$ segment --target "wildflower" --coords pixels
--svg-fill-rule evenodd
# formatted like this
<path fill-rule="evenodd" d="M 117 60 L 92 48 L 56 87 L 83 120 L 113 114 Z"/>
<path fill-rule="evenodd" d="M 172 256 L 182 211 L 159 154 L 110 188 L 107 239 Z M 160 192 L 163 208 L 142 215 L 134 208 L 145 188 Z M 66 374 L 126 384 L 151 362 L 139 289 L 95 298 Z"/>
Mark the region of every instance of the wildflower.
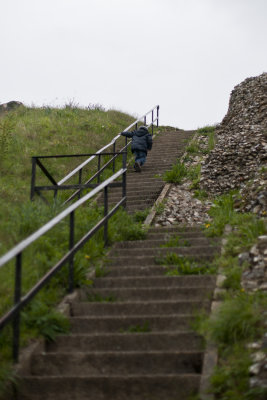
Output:
<path fill-rule="evenodd" d="M 245 292 L 245 289 L 243 288 L 241 288 L 241 292 Z"/>
<path fill-rule="evenodd" d="M 90 256 L 89 255 L 85 255 L 86 260 L 87 259 L 90 259 Z"/>
<path fill-rule="evenodd" d="M 208 222 L 206 225 L 205 223 L 205 228 L 209 228 L 210 226 L 210 224 Z"/>

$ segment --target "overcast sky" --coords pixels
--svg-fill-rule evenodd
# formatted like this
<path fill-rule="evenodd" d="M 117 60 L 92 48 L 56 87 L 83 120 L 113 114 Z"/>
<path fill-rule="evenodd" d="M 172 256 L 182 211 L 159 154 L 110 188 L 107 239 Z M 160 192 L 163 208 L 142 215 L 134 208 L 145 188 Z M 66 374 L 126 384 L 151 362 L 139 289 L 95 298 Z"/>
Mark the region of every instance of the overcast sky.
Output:
<path fill-rule="evenodd" d="M 63 105 L 71 100 L 83 106 L 96 102 L 107 108 L 114 108 L 140 116 L 156 104 L 160 104 L 160 123 L 187 129 L 220 122 L 227 111 L 230 93 L 234 86 L 248 77 L 258 75 L 267 70 L 267 0 L 0 0 L 0 103 L 17 100 L 29 105 Z"/>

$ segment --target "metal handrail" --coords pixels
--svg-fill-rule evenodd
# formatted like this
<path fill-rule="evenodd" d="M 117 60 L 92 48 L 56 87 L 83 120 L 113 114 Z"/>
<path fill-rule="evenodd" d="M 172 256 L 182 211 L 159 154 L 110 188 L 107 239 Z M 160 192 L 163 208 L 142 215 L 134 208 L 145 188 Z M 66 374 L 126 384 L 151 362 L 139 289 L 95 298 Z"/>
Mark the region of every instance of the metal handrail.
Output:
<path fill-rule="evenodd" d="M 120 134 L 113 138 L 111 142 L 96 152 L 96 155 L 90 157 L 85 161 L 77 167 L 56 184 L 60 185 L 65 182 L 74 175 L 78 172 L 86 165 L 95 158 L 97 154 L 99 154 L 106 150 L 109 147 L 115 143 L 121 136 Z M 157 125 L 158 127 L 159 113 L 159 105 L 157 105 L 154 107 L 149 111 L 126 128 L 123 130 L 126 131 L 130 129 L 138 123 L 139 121 L 144 120 L 144 123 L 146 123 L 146 116 L 151 113 L 156 109 L 157 111 L 157 116 L 154 120 L 153 114 L 152 117 L 152 121 L 150 125 L 149 126 L 153 125 L 154 122 L 157 121 Z"/>
<path fill-rule="evenodd" d="M 108 222 L 109 218 L 115 213 L 120 206 L 126 206 L 126 155 L 124 152 L 123 168 L 114 174 L 104 182 L 100 184 L 93 190 L 71 205 L 27 238 L 22 241 L 0 258 L 0 269 L 8 262 L 16 257 L 15 284 L 14 305 L 0 320 L 0 330 L 11 320 L 13 320 L 13 360 L 17 363 L 19 354 L 20 322 L 20 310 L 27 304 L 67 261 L 69 261 L 69 292 L 73 292 L 74 282 L 73 259 L 76 252 L 104 225 L 104 237 L 105 245 L 107 244 Z M 21 298 L 22 264 L 22 254 L 25 249 L 50 230 L 69 215 L 70 217 L 69 250 L 30 290 L 30 291 Z M 74 230 L 75 226 L 74 213 L 76 209 L 96 195 L 104 189 L 104 217 L 75 244 L 74 241 Z M 112 209 L 108 212 L 108 187 L 118 186 L 122 187 L 122 197 Z M 113 182 L 122 175 L 122 182 Z"/>
<path fill-rule="evenodd" d="M 47 204 L 46 198 L 40 193 L 45 190 L 54 190 L 54 196 L 56 198 L 58 190 L 69 190 L 73 189 L 76 191 L 62 203 L 65 205 L 76 197 L 80 198 L 83 189 L 97 186 L 100 182 L 100 174 L 113 162 L 113 174 L 115 171 L 115 163 L 118 156 L 127 149 L 131 142 L 125 136 L 125 145 L 116 152 L 116 142 L 121 137 L 121 133 L 113 138 L 111 142 L 93 154 L 60 155 L 46 156 L 36 156 L 32 157 L 32 165 L 31 188 L 30 197 L 32 201 L 36 192 Z M 72 171 L 58 182 L 53 177 L 46 168 L 41 161 L 41 159 L 71 157 L 91 156 L 88 158 Z M 135 124 L 136 130 L 138 127 L 138 122 L 142 120 L 144 124 L 148 127 L 152 126 L 152 135 L 153 133 L 153 127 L 155 122 L 159 126 L 159 105 L 157 105 L 126 128 L 125 127 L 124 131 L 130 130 Z M 98 156 L 98 163 L 97 172 L 83 183 L 82 182 L 82 178 L 83 168 L 96 158 Z M 36 178 L 36 169 L 37 165 L 41 169 L 44 174 L 52 184 L 48 186 L 36 186 L 35 182 Z M 63 184 L 77 173 L 79 173 L 78 180 L 78 184 L 66 185 Z M 101 156 L 105 155 L 113 155 L 112 159 L 106 163 L 101 168 Z M 113 154 L 104 152 L 112 145 Z M 151 123 L 147 125 L 147 117 L 151 112 Z M 90 183 L 95 179 L 98 179 L 96 184 Z M 156 117 L 154 117 L 156 111 Z"/>

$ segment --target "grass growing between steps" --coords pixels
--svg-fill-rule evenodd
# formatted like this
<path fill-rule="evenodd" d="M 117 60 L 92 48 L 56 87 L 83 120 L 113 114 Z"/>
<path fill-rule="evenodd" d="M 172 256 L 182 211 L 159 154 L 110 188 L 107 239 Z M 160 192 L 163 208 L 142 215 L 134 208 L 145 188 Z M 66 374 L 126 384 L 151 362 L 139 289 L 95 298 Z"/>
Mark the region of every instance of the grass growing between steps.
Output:
<path fill-rule="evenodd" d="M 169 247 L 189 247 L 191 246 L 190 242 L 186 239 L 179 237 L 181 236 L 173 235 L 166 243 L 161 245 L 160 247 L 164 247 L 162 248 Z"/>
<path fill-rule="evenodd" d="M 240 265 L 238 258 L 239 253 L 247 251 L 256 243 L 259 236 L 267 233 L 266 221 L 252 214 L 242 214 L 235 211 L 234 206 L 234 201 L 237 196 L 235 192 L 216 198 L 210 212 L 213 220 L 206 225 L 207 236 L 222 235 L 226 225 L 231 225 L 232 229 L 228 235 L 223 256 L 217 257 L 215 262 L 221 273 L 225 275 L 226 279 L 223 283 L 223 287 L 227 290 L 218 309 L 210 317 L 201 316 L 196 323 L 197 331 L 216 344 L 219 352 L 219 361 L 210 381 L 211 385 L 210 392 L 214 394 L 216 399 L 221 400 L 262 400 L 266 398 L 267 390 L 259 387 L 251 387 L 249 369 L 252 364 L 252 352 L 250 344 L 262 340 L 266 329 L 267 292 L 253 291 L 246 292 L 241 284 L 242 273 L 249 266 L 245 263 Z"/>
<path fill-rule="evenodd" d="M 169 276 L 188 275 L 195 275 L 216 274 L 217 270 L 216 266 L 210 263 L 206 263 L 196 262 L 191 258 L 186 257 L 169 252 L 165 257 L 163 257 L 156 259 L 156 263 L 165 266 L 166 270 L 165 275 Z"/>
<path fill-rule="evenodd" d="M 99 294 L 95 293 L 94 294 L 90 293 L 88 293 L 87 296 L 87 301 L 90 302 L 114 302 L 119 300 L 113 295 L 103 296 Z"/>
<path fill-rule="evenodd" d="M 129 328 L 121 330 L 121 333 L 146 333 L 151 332 L 151 328 L 149 327 L 149 323 L 147 320 L 143 325 L 139 325 L 139 324 L 131 326 L 129 326 Z"/>

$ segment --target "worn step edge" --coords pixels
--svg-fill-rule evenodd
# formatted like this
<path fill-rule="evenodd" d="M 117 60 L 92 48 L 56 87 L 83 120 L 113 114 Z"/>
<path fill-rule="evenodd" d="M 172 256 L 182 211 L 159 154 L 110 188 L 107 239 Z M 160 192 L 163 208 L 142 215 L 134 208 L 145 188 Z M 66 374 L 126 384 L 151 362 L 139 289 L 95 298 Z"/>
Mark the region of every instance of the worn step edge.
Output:
<path fill-rule="evenodd" d="M 176 246 L 181 248 L 184 243 L 184 238 L 177 235 L 170 238 L 162 239 L 150 239 L 138 240 L 119 242 L 115 243 L 112 247 L 114 249 L 147 248 L 159 247 L 162 248 L 170 248 L 166 246 L 169 241 L 179 237 L 180 246 Z M 211 245 L 218 244 L 220 240 L 211 240 L 207 238 L 202 236 L 198 237 L 192 237 L 188 236 L 186 239 L 189 244 L 187 247 L 191 247 L 203 245 Z"/>
<path fill-rule="evenodd" d="M 183 276 L 165 276 L 155 277 L 151 276 L 147 277 L 139 276 L 132 278 L 126 277 L 110 278 L 112 277 L 95 278 L 92 288 L 82 291 L 88 294 L 92 289 L 101 288 L 166 288 L 175 288 L 179 290 L 185 290 L 187 291 L 201 289 L 199 290 L 211 289 L 215 287 L 215 280 L 216 278 L 214 274 L 214 279 L 204 279 L 200 277 L 202 275 L 196 275 L 191 277 L 191 275 Z"/>
<path fill-rule="evenodd" d="M 117 376 L 87 377 L 74 377 L 70 376 L 66 377 L 57 376 L 49 377 L 24 377 L 19 388 L 19 400 L 74 400 L 73 394 L 80 400 L 95 400 L 99 399 L 104 400 L 158 400 L 176 398 L 179 396 L 179 400 L 187 400 L 189 395 L 198 391 L 200 380 L 199 374 L 159 374 L 155 375 L 143 374 L 137 374 L 125 377 Z"/>
<path fill-rule="evenodd" d="M 202 308 L 206 310 L 210 308 L 210 301 L 204 300 L 201 301 L 197 300 L 177 300 L 159 301 L 153 300 L 147 301 L 142 301 L 104 302 L 87 302 L 71 303 L 71 316 L 84 316 L 86 315 L 95 316 L 94 313 L 104 316 L 123 316 L 121 315 L 129 316 L 148 315 L 158 317 L 160 313 L 169 313 L 169 317 L 171 315 L 188 314 L 188 312 L 192 312 Z"/>
<path fill-rule="evenodd" d="M 52 352 L 58 351 L 62 352 L 93 351 L 142 351 L 146 350 L 155 351 L 161 351 L 172 350 L 181 351 L 196 349 L 196 345 L 199 350 L 199 344 L 202 339 L 197 335 L 191 331 L 170 332 L 166 331 L 164 333 L 160 332 L 153 332 L 149 331 L 142 333 L 140 332 L 132 333 L 128 330 L 124 330 L 124 333 L 118 332 L 106 333 L 76 334 L 57 336 L 56 341 L 46 343 L 45 352 Z M 148 330 L 150 326 L 147 324 Z"/>

